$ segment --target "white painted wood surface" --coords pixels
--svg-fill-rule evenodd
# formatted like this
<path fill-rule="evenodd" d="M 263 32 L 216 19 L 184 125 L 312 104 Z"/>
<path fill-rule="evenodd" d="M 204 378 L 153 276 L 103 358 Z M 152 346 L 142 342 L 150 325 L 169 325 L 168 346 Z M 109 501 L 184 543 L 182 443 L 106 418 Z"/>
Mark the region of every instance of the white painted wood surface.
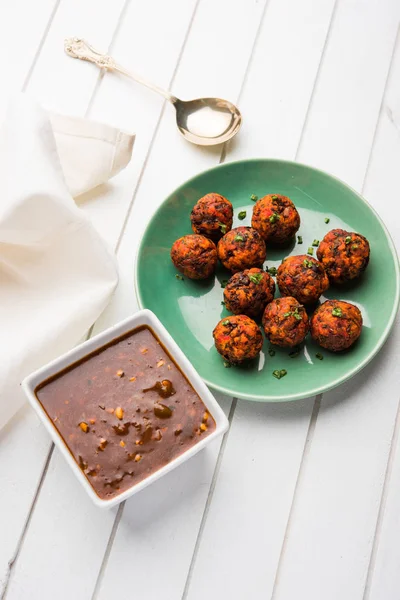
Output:
<path fill-rule="evenodd" d="M 16 0 L 2 5 L 0 48 L 5 61 L 0 112 L 12 92 L 24 89 L 48 108 L 108 122 L 138 133 L 132 162 L 123 173 L 79 202 L 118 256 L 121 279 L 116 295 L 94 329 L 105 328 L 138 308 L 133 288 L 133 262 L 140 235 L 152 213 L 170 191 L 188 177 L 221 161 L 254 156 L 269 156 L 300 160 L 332 172 L 363 193 L 386 221 L 398 247 L 400 240 L 397 176 L 400 162 L 400 3 L 396 0 L 115 0 Z M 233 425 L 223 441 L 114 511 L 101 512 L 92 507 L 31 411 L 24 408 L 0 434 L 0 598 L 41 600 L 133 598 L 212 599 L 398 600 L 400 596 L 400 441 L 399 428 L 400 332 L 398 324 L 381 354 L 361 375 L 325 396 L 277 406 L 252 404 L 219 397 Z M 63 38 L 80 34 L 127 65 L 184 97 L 218 95 L 237 101 L 244 115 L 243 131 L 228 147 L 205 150 L 188 145 L 175 131 L 172 109 L 149 91 L 112 74 L 100 75 L 92 65 L 74 62 L 63 54 Z"/>

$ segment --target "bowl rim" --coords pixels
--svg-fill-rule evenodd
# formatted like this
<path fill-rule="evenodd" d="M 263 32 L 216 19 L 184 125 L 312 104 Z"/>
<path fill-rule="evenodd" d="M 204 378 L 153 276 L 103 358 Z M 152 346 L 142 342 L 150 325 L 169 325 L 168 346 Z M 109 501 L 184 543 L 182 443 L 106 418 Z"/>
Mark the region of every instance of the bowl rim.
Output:
<path fill-rule="evenodd" d="M 279 397 L 274 395 L 243 393 L 215 383 L 203 377 L 203 381 L 214 390 L 229 396 L 251 401 L 266 402 L 278 402 L 293 401 L 318 395 L 326 392 L 346 382 L 363 369 L 379 352 L 388 338 L 392 328 L 399 308 L 400 296 L 400 275 L 399 260 L 395 245 L 385 224 L 373 206 L 359 193 L 341 179 L 325 171 L 304 163 L 276 158 L 255 157 L 226 162 L 204 170 L 189 178 L 171 192 L 153 212 L 142 232 L 134 260 L 134 277 L 135 291 L 139 307 L 144 310 L 145 306 L 140 290 L 138 275 L 139 257 L 143 249 L 145 238 L 155 217 L 171 199 L 173 195 L 180 192 L 183 188 L 192 183 L 197 179 L 217 169 L 223 170 L 234 165 L 240 165 L 258 162 L 300 167 L 331 179 L 350 190 L 373 214 L 381 226 L 385 235 L 394 260 L 396 283 L 396 289 L 393 307 L 387 324 L 375 346 L 361 362 L 343 375 L 337 378 L 331 383 L 314 387 L 305 394 L 301 392 Z"/>
<path fill-rule="evenodd" d="M 58 448 L 94 503 L 101 508 L 110 508 L 120 503 L 149 485 L 193 456 L 228 429 L 228 419 L 212 394 L 200 376 L 155 314 L 148 309 L 143 309 L 83 342 L 25 377 L 21 384 L 23 390 L 28 400 Z M 88 355 L 142 325 L 148 326 L 160 340 L 201 399 L 217 424 L 215 430 L 159 469 L 153 472 L 147 477 L 113 498 L 107 499 L 100 498 L 80 468 L 66 442 L 45 410 L 35 393 L 38 385 Z"/>

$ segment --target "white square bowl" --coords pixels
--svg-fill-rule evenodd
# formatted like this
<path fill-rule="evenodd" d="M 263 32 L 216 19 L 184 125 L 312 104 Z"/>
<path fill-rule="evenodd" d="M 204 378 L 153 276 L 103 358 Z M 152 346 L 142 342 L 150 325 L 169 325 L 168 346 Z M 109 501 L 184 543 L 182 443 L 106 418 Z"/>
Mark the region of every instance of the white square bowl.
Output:
<path fill-rule="evenodd" d="M 213 396 L 194 368 L 154 313 L 146 309 L 138 312 L 132 316 L 79 345 L 65 354 L 39 369 L 24 379 L 22 387 L 29 401 L 74 473 L 96 505 L 103 508 L 109 508 L 127 499 L 187 460 L 228 429 L 228 420 Z M 39 384 L 90 354 L 129 332 L 146 324 L 158 338 L 187 378 L 199 396 L 214 419 L 216 424 L 216 429 L 173 460 L 121 494 L 111 499 L 101 499 L 96 493 L 73 457 L 67 445 L 40 403 L 35 393 Z"/>

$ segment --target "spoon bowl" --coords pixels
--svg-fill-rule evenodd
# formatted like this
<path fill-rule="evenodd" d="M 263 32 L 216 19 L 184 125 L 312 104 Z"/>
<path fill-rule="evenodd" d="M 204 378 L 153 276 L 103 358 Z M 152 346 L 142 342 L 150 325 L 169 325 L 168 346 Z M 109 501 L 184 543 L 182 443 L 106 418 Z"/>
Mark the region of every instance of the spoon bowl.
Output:
<path fill-rule="evenodd" d="M 208 146 L 220 144 L 228 141 L 239 131 L 242 121 L 242 117 L 238 108 L 233 104 L 226 100 L 218 98 L 201 98 L 189 101 L 176 100 L 174 104 L 176 111 L 176 119 L 178 130 L 185 139 L 195 144 L 199 145 Z"/>
<path fill-rule="evenodd" d="M 202 98 L 189 101 L 183 101 L 179 99 L 170 92 L 161 88 L 146 80 L 141 76 L 128 71 L 120 65 L 110 56 L 99 52 L 84 40 L 79 38 L 67 38 L 64 43 L 64 49 L 69 56 L 94 63 L 102 69 L 113 70 L 133 79 L 139 83 L 160 94 L 176 108 L 176 122 L 179 131 L 185 139 L 197 145 L 210 146 L 219 144 L 229 141 L 239 130 L 243 119 L 239 110 L 232 102 L 218 98 Z"/>

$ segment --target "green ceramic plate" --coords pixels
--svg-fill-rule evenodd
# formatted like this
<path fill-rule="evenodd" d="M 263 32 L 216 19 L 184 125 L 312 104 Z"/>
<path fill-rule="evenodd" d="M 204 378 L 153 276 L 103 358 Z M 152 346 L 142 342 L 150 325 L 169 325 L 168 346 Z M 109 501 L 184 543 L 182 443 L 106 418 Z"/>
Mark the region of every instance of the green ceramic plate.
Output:
<path fill-rule="evenodd" d="M 294 400 L 324 392 L 347 380 L 363 368 L 380 350 L 392 326 L 399 304 L 399 268 L 395 248 L 382 221 L 364 199 L 342 182 L 325 173 L 301 164 L 269 159 L 254 159 L 225 164 L 202 173 L 188 181 L 170 195 L 155 213 L 144 234 L 138 253 L 136 269 L 136 286 L 139 304 L 153 311 L 160 319 L 209 386 L 224 393 L 244 399 L 270 402 Z M 294 201 L 301 215 L 301 227 L 298 233 L 303 236 L 303 243 L 284 250 L 268 250 L 266 265 L 277 267 L 286 255 L 306 253 L 314 239 L 321 239 L 330 229 L 338 227 L 359 232 L 369 239 L 371 246 L 371 260 L 368 268 L 360 280 L 348 287 L 329 288 L 325 298 L 347 300 L 359 306 L 363 313 L 364 323 L 362 335 L 353 348 L 343 354 L 333 354 L 320 348 L 308 337 L 298 356 L 290 359 L 289 351 L 276 348 L 274 357 L 268 354 L 269 344 L 266 340 L 260 358 L 248 367 L 224 368 L 224 362 L 214 348 L 212 331 L 217 322 L 228 314 L 221 302 L 224 297 L 220 282 L 230 276 L 221 266 L 215 277 L 204 282 L 175 279 L 176 270 L 170 260 L 170 249 L 175 239 L 191 232 L 190 213 L 195 202 L 207 192 L 219 192 L 232 202 L 235 214 L 233 226 L 250 225 L 253 203 L 249 198 L 253 193 L 260 197 L 268 193 L 280 193 L 288 196 Z M 287 369 L 287 375 L 278 381 L 271 373 L 276 369 Z M 245 220 L 239 221 L 236 216 L 243 210 L 248 211 Z M 317 352 L 322 352 L 323 360 L 316 359 Z"/>

